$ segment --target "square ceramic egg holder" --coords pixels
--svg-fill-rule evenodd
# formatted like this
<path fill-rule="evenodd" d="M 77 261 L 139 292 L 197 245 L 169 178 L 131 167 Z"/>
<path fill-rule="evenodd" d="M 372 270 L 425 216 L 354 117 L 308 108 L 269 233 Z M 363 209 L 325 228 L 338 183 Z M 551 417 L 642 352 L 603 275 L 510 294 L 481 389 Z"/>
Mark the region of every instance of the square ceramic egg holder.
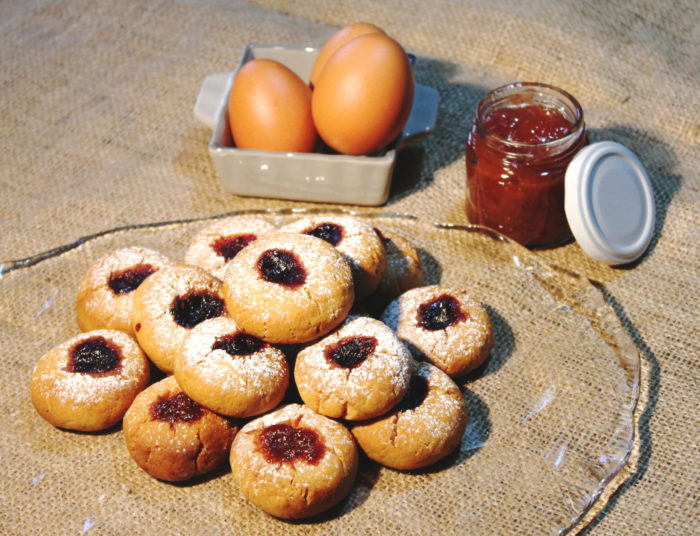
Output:
<path fill-rule="evenodd" d="M 218 73 L 206 76 L 195 105 L 195 116 L 206 126 L 213 130 L 208 148 L 214 165 L 226 190 L 236 195 L 373 206 L 385 203 L 388 198 L 391 181 L 399 148 L 430 135 L 435 126 L 439 97 L 435 89 L 415 83 L 414 99 L 409 118 L 396 142 L 380 154 L 368 156 L 353 156 L 338 154 L 279 152 L 235 148 L 228 120 L 228 98 L 233 79 L 241 66 L 252 59 L 263 58 L 279 61 L 308 82 L 318 50 L 312 47 L 248 44 L 235 71 L 231 73 Z"/>

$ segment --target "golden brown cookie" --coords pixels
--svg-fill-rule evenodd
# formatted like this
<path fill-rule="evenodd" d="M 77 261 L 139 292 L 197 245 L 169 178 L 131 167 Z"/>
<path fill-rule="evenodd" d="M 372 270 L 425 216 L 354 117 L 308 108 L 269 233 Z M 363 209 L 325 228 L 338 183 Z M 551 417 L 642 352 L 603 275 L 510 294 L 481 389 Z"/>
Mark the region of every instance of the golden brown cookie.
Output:
<path fill-rule="evenodd" d="M 170 481 L 181 481 L 210 472 L 227 459 L 231 444 L 238 429 L 233 422 L 205 408 L 188 397 L 182 390 L 174 377 L 170 376 L 152 385 L 138 395 L 124 417 L 123 431 L 127 449 L 136 463 L 154 478 Z"/>
<path fill-rule="evenodd" d="M 98 329 L 116 329 L 133 335 L 130 319 L 134 291 L 149 276 L 161 268 L 170 264 L 169 259 L 155 250 L 139 247 L 130 247 L 116 250 L 103 256 L 90 266 L 81 279 L 78 290 L 76 302 L 77 321 L 81 331 L 88 331 Z"/>
<path fill-rule="evenodd" d="M 387 259 L 386 270 L 376 290 L 370 298 L 371 307 L 384 309 L 388 303 L 410 289 L 424 285 L 424 271 L 421 259 L 417 251 L 409 241 L 401 236 L 392 232 L 374 228 L 384 245 Z"/>
<path fill-rule="evenodd" d="M 173 265 L 160 270 L 148 278 L 134 293 L 131 321 L 138 343 L 158 368 L 167 373 L 173 373 L 175 358 L 184 339 L 193 327 L 207 319 L 225 315 L 226 310 L 221 290 L 222 282 L 202 268 L 188 265 Z"/>
<path fill-rule="evenodd" d="M 386 255 L 382 241 L 370 225 L 349 216 L 314 216 L 297 220 L 280 228 L 280 231 L 300 233 L 318 237 L 335 247 L 348 261 L 352 270 L 355 287 L 355 298 L 357 302 L 361 302 L 377 288 L 386 268 Z"/>
<path fill-rule="evenodd" d="M 466 428 L 467 420 L 467 411 L 464 399 L 458 387 L 448 375 L 428 363 L 420 363 L 413 375 L 408 393 L 395 409 L 388 414 L 373 420 L 356 424 L 352 428 L 352 433 L 367 456 L 383 465 L 400 470 L 409 470 L 427 466 L 436 462 L 449 454 L 457 447 Z"/>
<path fill-rule="evenodd" d="M 145 388 L 149 378 L 150 366 L 146 357 L 130 335 L 117 330 L 96 330 L 81 334 L 52 349 L 39 360 L 34 369 L 30 384 L 31 400 L 39 414 L 54 426 L 81 431 L 96 431 L 106 429 L 121 420 L 137 394 Z"/>
<path fill-rule="evenodd" d="M 289 385 L 289 368 L 283 352 L 258 338 L 241 331 L 232 318 L 220 317 L 205 321 L 193 328 L 183 343 L 182 349 L 175 361 L 175 376 L 179 384 L 190 397 L 207 408 L 224 415 L 236 417 L 246 417 L 260 414 L 277 406 L 283 398 Z"/>
<path fill-rule="evenodd" d="M 229 314 L 245 332 L 272 343 L 298 343 L 311 341 L 324 335 L 343 321 L 351 308 L 354 296 L 352 276 L 349 265 L 338 251 L 326 242 L 316 237 L 286 232 L 275 232 L 250 244 L 231 261 L 224 276 L 223 294 Z"/>
<path fill-rule="evenodd" d="M 488 314 L 482 305 L 465 290 L 434 285 L 411 289 L 389 304 L 382 315 L 382 319 L 412 351 L 417 359 L 426 359 L 454 378 L 463 375 L 477 368 L 487 359 L 493 344 L 492 325 Z"/>
<path fill-rule="evenodd" d="M 236 256 L 241 249 L 262 235 L 277 229 L 274 225 L 260 218 L 244 216 L 231 216 L 211 223 L 196 234 L 191 243 L 184 257 L 184 263 L 202 267 L 220 279 L 223 278 L 227 263 Z"/>
<path fill-rule="evenodd" d="M 412 371 L 415 363 L 409 352 L 392 331 L 380 321 L 366 316 L 348 318 L 341 327 L 319 341 L 301 351 L 297 357 L 294 374 L 295 382 L 302 400 L 312 409 L 325 416 L 353 420 L 364 420 L 386 413 L 402 399 L 407 391 Z"/>
<path fill-rule="evenodd" d="M 231 450 L 231 465 L 234 478 L 246 498 L 257 507 L 269 514 L 282 518 L 303 518 L 317 514 L 337 504 L 347 496 L 351 489 L 358 470 L 358 452 L 352 436 L 342 424 L 320 415 L 305 406 L 291 404 L 250 422 L 242 428 L 235 440 Z"/>

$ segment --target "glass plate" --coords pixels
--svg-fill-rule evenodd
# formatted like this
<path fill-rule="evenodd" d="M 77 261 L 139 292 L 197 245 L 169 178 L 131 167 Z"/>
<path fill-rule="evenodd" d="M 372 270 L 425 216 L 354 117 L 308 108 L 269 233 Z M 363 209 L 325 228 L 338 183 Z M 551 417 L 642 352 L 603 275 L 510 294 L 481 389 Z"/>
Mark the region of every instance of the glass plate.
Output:
<path fill-rule="evenodd" d="M 461 382 L 471 419 L 458 451 L 429 469 L 402 473 L 363 460 L 356 486 L 348 500 L 324 515 L 305 522 L 281 522 L 261 513 L 241 497 L 226 466 L 209 477 L 187 484 L 172 485 L 152 479 L 130 460 L 119 427 L 100 434 L 73 433 L 52 428 L 33 411 L 26 387 L 33 365 L 44 352 L 78 332 L 74 311 L 75 294 L 80 276 L 94 260 L 113 249 L 134 245 L 154 248 L 180 261 L 196 231 L 215 218 L 128 227 L 94 235 L 36 257 L 0 265 L 2 374 L 5 438 L 0 444 L 1 471 L 10 478 L 9 493 L 13 505 L 0 519 L 4 533 L 26 533 L 43 524 L 48 508 L 58 527 L 72 533 L 93 528 L 99 534 L 330 534 L 563 534 L 577 523 L 627 461 L 633 442 L 633 412 L 638 393 L 639 361 L 638 352 L 598 290 L 580 275 L 544 263 L 526 249 L 486 229 L 436 224 L 400 214 L 349 212 L 372 225 L 407 237 L 420 251 L 426 270 L 426 282 L 467 288 L 486 305 L 494 325 L 495 345 L 487 365 Z M 339 213 L 320 210 L 242 211 L 282 224 L 304 215 Z"/>

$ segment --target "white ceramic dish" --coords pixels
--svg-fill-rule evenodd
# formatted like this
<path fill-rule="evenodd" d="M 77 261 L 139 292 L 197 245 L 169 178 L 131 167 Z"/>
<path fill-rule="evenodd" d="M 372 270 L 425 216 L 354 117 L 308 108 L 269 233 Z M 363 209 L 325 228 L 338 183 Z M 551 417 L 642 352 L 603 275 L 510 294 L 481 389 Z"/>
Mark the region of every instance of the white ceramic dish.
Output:
<path fill-rule="evenodd" d="M 240 67 L 251 59 L 264 58 L 277 60 L 298 74 L 303 80 L 308 81 L 318 50 L 310 47 L 296 47 L 276 45 L 250 44 L 245 47 L 241 60 L 233 73 L 215 73 L 205 78 L 194 108 L 195 116 L 205 125 L 212 129 L 209 150 L 212 160 L 226 190 L 236 195 L 361 205 L 380 205 L 387 201 L 398 150 L 405 145 L 420 140 L 432 132 L 436 122 L 439 97 L 435 89 L 416 84 L 413 105 L 409 119 L 396 143 L 380 155 L 366 156 L 351 156 L 334 154 L 279 152 L 239 149 L 234 146 L 228 120 L 228 97 L 233 78 Z"/>

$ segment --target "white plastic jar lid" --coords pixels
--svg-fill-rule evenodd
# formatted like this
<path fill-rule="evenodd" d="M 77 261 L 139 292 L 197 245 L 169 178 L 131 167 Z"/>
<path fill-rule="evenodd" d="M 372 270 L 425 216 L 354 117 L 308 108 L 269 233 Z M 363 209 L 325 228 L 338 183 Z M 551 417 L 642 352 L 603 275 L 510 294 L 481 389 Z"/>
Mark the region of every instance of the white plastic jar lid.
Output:
<path fill-rule="evenodd" d="M 565 179 L 565 212 L 574 237 L 587 255 L 596 260 L 609 264 L 629 263 L 639 258 L 647 248 L 652 238 L 655 224 L 655 208 L 653 192 L 646 170 L 634 153 L 625 146 L 615 142 L 605 141 L 589 145 L 577 153 L 567 168 Z"/>

